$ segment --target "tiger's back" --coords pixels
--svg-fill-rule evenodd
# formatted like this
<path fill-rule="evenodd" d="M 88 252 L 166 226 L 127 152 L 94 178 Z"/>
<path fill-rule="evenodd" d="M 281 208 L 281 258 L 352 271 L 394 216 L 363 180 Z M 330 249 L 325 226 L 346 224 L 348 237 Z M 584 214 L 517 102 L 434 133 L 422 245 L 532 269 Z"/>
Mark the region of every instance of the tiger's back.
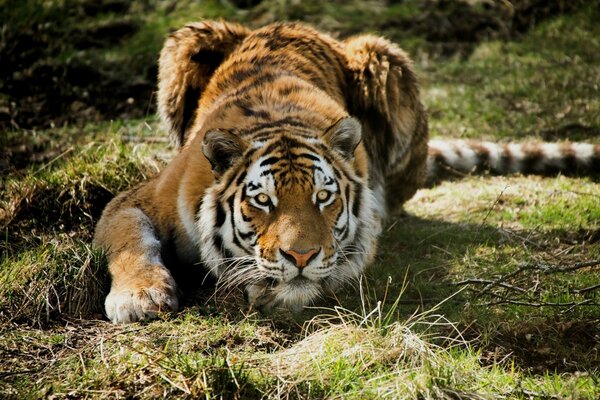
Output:
<path fill-rule="evenodd" d="M 244 128 L 252 126 L 282 124 L 289 120 L 317 127 L 323 132 L 336 121 L 349 114 L 357 117 L 361 122 L 363 144 L 368 154 L 370 185 L 376 193 L 383 214 L 395 211 L 421 186 L 425 178 L 425 164 L 428 138 L 426 116 L 419 98 L 418 84 L 409 57 L 394 44 L 380 37 L 363 35 L 340 42 L 305 25 L 293 23 L 275 24 L 253 31 L 234 24 L 225 25 L 232 31 L 236 31 L 238 46 L 223 54 L 223 62 L 215 67 L 214 51 L 202 50 L 193 54 L 187 61 L 177 60 L 179 66 L 187 63 L 188 69 L 178 74 L 177 83 L 185 81 L 185 77 L 205 73 L 212 67 L 214 71 L 207 83 L 185 88 L 163 86 L 162 82 L 170 82 L 174 78 L 165 76 L 173 70 L 168 64 L 173 62 L 170 55 L 176 49 L 181 53 L 181 47 L 195 48 L 198 44 L 189 42 L 190 35 L 206 42 L 211 30 L 223 31 L 224 27 L 212 22 L 187 25 L 172 36 L 165 45 L 161 58 L 161 84 L 159 94 L 159 108 L 176 143 L 186 143 L 197 134 L 233 123 L 243 136 Z M 188 115 L 183 120 L 174 121 L 178 113 Z M 185 105 L 172 100 L 185 98 Z M 182 113 L 182 109 L 193 111 Z"/>

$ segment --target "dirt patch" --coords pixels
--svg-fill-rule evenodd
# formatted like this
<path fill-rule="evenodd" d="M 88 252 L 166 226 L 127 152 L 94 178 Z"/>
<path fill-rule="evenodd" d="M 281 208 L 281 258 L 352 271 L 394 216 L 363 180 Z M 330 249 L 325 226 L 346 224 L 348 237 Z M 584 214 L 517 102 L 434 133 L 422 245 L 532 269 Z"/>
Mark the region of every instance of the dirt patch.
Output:
<path fill-rule="evenodd" d="M 502 330 L 494 340 L 490 350 L 484 352 L 484 356 L 489 362 L 498 361 L 505 357 L 513 359 L 516 364 L 533 372 L 541 374 L 551 371 L 557 371 L 567 373 L 573 373 L 587 371 L 600 364 L 600 320 L 571 320 L 567 318 L 557 318 L 528 323 Z"/>
<path fill-rule="evenodd" d="M 418 17 L 399 18 L 385 22 L 381 28 L 401 31 L 405 34 L 411 34 L 425 38 L 429 52 L 444 56 L 461 55 L 468 56 L 479 42 L 496 39 L 505 40 L 516 39 L 539 23 L 556 15 L 572 12 L 586 3 L 582 1 L 555 0 L 551 1 L 539 0 L 494 1 L 490 0 L 427 0 L 420 3 Z"/>
<path fill-rule="evenodd" d="M 35 5 L 18 1 L 8 1 L 1 13 L 3 23 L 0 30 L 0 58 L 2 62 L 0 69 L 0 129 L 43 128 L 61 125 L 66 122 L 95 120 L 128 116 L 138 116 L 146 112 L 154 85 L 155 68 L 151 64 L 146 70 L 128 71 L 127 67 L 99 55 L 100 50 L 118 46 L 138 30 L 141 23 L 131 11 L 129 2 L 121 1 L 98 2 L 74 0 L 50 4 L 34 9 Z M 119 18 L 115 13 L 123 13 Z"/>

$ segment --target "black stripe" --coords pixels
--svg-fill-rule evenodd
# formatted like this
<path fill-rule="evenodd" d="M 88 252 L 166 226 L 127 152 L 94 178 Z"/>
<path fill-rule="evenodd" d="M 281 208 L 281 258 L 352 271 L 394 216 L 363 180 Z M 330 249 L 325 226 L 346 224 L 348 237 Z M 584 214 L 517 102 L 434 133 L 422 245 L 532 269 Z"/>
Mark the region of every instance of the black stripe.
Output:
<path fill-rule="evenodd" d="M 196 202 L 194 209 L 194 219 L 196 220 L 199 218 L 200 212 L 203 202 L 204 197 L 199 197 L 197 201 Z"/>
<path fill-rule="evenodd" d="M 334 172 L 335 176 L 338 180 L 341 180 L 342 178 L 341 172 L 340 171 L 334 164 L 330 163 Z"/>
<path fill-rule="evenodd" d="M 342 207 L 341 207 L 339 212 L 335 219 L 335 226 L 338 223 L 347 206 L 348 198 L 348 186 L 347 186 L 345 191 L 346 193 L 345 198 L 346 196 L 346 201 L 344 201 L 344 198 L 341 198 L 342 202 Z"/>
<path fill-rule="evenodd" d="M 235 195 L 231 195 L 227 200 L 228 206 L 229 204 L 230 214 L 230 221 L 231 227 L 233 234 L 233 243 L 238 247 L 250 254 L 251 252 L 250 250 L 243 246 L 237 236 L 237 231 L 235 223 L 235 217 L 234 219 L 235 213 L 234 207 L 235 205 Z"/>
<path fill-rule="evenodd" d="M 249 240 L 254 234 L 253 230 L 246 233 L 241 231 L 238 231 L 240 238 L 242 238 L 244 240 Z"/>
<path fill-rule="evenodd" d="M 263 154 L 269 154 L 275 152 L 275 150 L 280 149 L 282 151 L 292 149 L 304 148 L 310 151 L 317 152 L 308 145 L 304 143 L 298 141 L 286 136 L 285 136 L 270 144 L 264 151 Z"/>
<path fill-rule="evenodd" d="M 242 210 L 240 210 L 240 215 L 241 213 L 242 219 L 246 222 L 251 222 L 252 220 L 252 219 L 244 214 Z"/>
<path fill-rule="evenodd" d="M 347 212 L 347 221 L 345 225 L 344 226 L 345 231 L 340 239 L 340 241 L 344 241 L 348 236 L 349 232 L 350 216 L 350 207 L 349 209 L 350 201 L 350 187 L 348 184 L 345 189 L 345 193 L 346 201 L 343 208 L 348 211 Z M 341 214 L 340 212 L 340 216 L 341 218 Z"/>
<path fill-rule="evenodd" d="M 229 205 L 231 220 L 233 221 L 234 203 L 235 198 L 235 194 L 233 195 L 231 195 L 227 200 L 228 205 Z"/>
<path fill-rule="evenodd" d="M 219 228 L 223 226 L 224 223 L 226 218 L 226 214 L 225 211 L 220 202 L 215 206 L 216 208 L 216 213 L 215 228 Z"/>
<path fill-rule="evenodd" d="M 261 85 L 273 82 L 284 77 L 295 76 L 295 75 L 291 73 L 286 71 L 282 71 L 277 73 L 261 71 L 262 75 L 250 83 L 240 87 L 226 97 L 226 100 L 234 102 L 240 97 L 246 94 L 251 90 L 256 88 Z M 223 90 L 227 89 L 231 85 L 226 79 L 223 86 Z"/>
<path fill-rule="evenodd" d="M 355 184 L 355 194 L 354 203 L 352 207 L 352 212 L 357 218 L 359 215 L 361 202 L 362 190 L 362 185 L 360 184 Z"/>
<path fill-rule="evenodd" d="M 261 167 L 268 166 L 266 165 L 271 165 L 279 161 L 282 158 L 273 156 L 262 161 L 260 164 Z"/>
<path fill-rule="evenodd" d="M 309 128 L 309 126 L 299 120 L 289 117 L 285 117 L 285 118 L 274 121 L 265 122 L 246 129 L 244 131 L 245 134 L 251 134 L 259 131 L 263 129 L 270 128 L 279 127 L 285 125 L 295 126 L 300 127 Z"/>
<path fill-rule="evenodd" d="M 234 231 L 233 240 L 234 244 L 239 248 L 243 250 L 248 254 L 252 254 L 252 251 L 246 247 L 241 243 L 240 239 L 238 239 L 237 230 L 236 231 L 234 226 Z"/>
<path fill-rule="evenodd" d="M 279 169 L 269 169 L 271 170 L 266 170 L 260 173 L 261 178 L 262 176 L 273 175 L 277 172 L 282 171 Z"/>
<path fill-rule="evenodd" d="M 220 251 L 223 251 L 223 241 L 221 235 L 217 233 L 213 237 L 214 246 Z"/>
<path fill-rule="evenodd" d="M 241 185 L 243 181 L 247 175 L 247 173 L 245 169 L 244 169 L 240 175 L 238 177 L 236 181 L 236 185 Z"/>
<path fill-rule="evenodd" d="M 227 189 L 228 188 L 232 186 L 237 177 L 239 173 L 239 171 L 244 171 L 245 169 L 244 165 L 239 164 L 235 168 L 234 170 L 232 167 L 232 172 L 233 173 L 225 175 L 227 176 L 227 180 L 225 180 L 221 181 L 223 189 L 220 193 L 219 192 L 217 198 L 221 198 L 224 193 Z"/>
<path fill-rule="evenodd" d="M 318 157 L 312 154 L 308 153 L 302 153 L 298 154 L 294 154 L 290 155 L 295 159 L 302 158 L 307 158 L 314 161 L 320 161 L 322 160 Z"/>
<path fill-rule="evenodd" d="M 284 97 L 288 96 L 293 93 L 297 93 L 303 91 L 308 91 L 310 90 L 306 86 L 302 86 L 294 84 L 290 84 L 290 85 L 279 89 L 278 92 L 282 97 Z"/>
<path fill-rule="evenodd" d="M 277 126 L 273 127 L 266 127 L 249 134 L 248 135 L 251 141 L 266 141 L 274 138 L 278 135 L 281 136 L 281 134 L 285 132 L 281 126 Z M 293 126 L 293 135 L 305 139 L 314 139 L 317 137 L 314 129 L 306 127 L 297 126 Z"/>
<path fill-rule="evenodd" d="M 194 88 L 190 86 L 186 90 L 184 95 L 183 112 L 179 135 L 180 143 L 182 144 L 184 143 L 185 135 L 186 130 L 196 113 L 199 98 L 201 93 L 199 88 Z"/>

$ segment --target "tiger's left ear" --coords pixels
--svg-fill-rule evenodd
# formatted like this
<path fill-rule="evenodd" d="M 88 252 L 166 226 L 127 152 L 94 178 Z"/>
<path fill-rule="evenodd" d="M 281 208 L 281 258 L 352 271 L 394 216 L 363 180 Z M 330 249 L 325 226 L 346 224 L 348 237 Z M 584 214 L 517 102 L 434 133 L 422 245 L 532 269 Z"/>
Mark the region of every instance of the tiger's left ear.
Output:
<path fill-rule="evenodd" d="M 352 117 L 346 117 L 339 120 L 326 131 L 324 137 L 327 142 L 346 159 L 352 159 L 354 156 L 354 151 L 362 139 L 362 130 L 360 122 L 356 119 Z"/>
<path fill-rule="evenodd" d="M 247 146 L 245 141 L 231 132 L 219 130 L 213 130 L 207 132 L 204 137 L 202 145 L 202 150 L 205 156 L 210 163 L 213 171 L 217 177 L 222 175 L 228 168 L 232 166 L 236 159 L 242 156 Z"/>

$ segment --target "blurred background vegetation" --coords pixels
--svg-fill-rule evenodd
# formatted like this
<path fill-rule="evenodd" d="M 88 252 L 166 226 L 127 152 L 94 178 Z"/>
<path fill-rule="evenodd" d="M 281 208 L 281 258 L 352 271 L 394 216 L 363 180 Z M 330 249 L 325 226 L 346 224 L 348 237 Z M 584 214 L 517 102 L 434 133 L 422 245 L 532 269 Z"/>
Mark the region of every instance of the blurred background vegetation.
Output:
<path fill-rule="evenodd" d="M 0 8 L 0 130 L 54 127 L 69 122 L 146 116 L 155 110 L 153 95 L 156 86 L 157 56 L 166 35 L 188 22 L 205 18 L 222 18 L 241 22 L 255 27 L 275 21 L 290 20 L 304 21 L 342 38 L 360 32 L 372 32 L 383 35 L 400 44 L 414 57 L 421 68 L 449 57 L 468 58 L 478 43 L 495 39 L 516 40 L 532 28 L 557 15 L 575 12 L 593 2 L 558 0 L 522 0 L 510 2 L 505 0 L 369 0 L 365 1 L 273 0 L 161 0 L 106 0 L 1 0 Z"/>

